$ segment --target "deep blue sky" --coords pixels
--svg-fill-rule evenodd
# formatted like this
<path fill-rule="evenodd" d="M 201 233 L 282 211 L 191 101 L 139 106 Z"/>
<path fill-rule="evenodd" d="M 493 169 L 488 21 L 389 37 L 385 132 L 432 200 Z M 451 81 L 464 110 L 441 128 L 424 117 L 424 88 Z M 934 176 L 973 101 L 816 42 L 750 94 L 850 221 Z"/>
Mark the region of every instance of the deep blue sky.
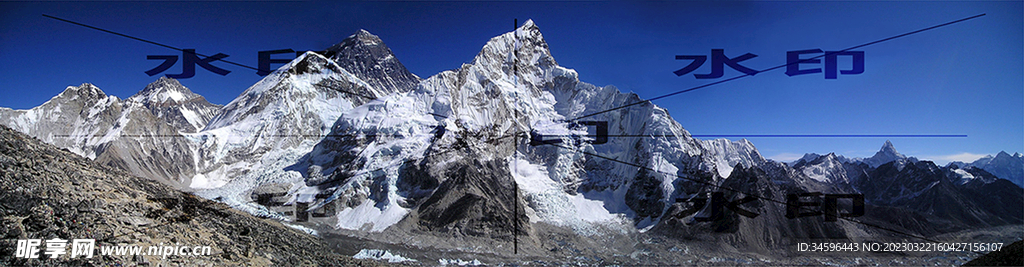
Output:
<path fill-rule="evenodd" d="M 161 63 L 145 56 L 181 54 L 169 49 L 45 18 L 43 13 L 207 54 L 223 53 L 231 56 L 226 59 L 253 66 L 257 65 L 257 51 L 277 49 L 317 50 L 326 48 L 362 28 L 380 36 L 410 70 L 423 78 L 470 61 L 489 38 L 511 30 L 513 19 L 533 19 L 541 29 L 559 65 L 578 70 L 581 80 L 598 85 L 613 85 L 648 98 L 718 80 L 697 80 L 691 75 L 678 77 L 671 73 L 689 63 L 675 60 L 674 55 L 710 55 L 712 49 L 723 49 L 730 58 L 749 52 L 759 56 L 741 64 L 758 70 L 785 63 L 786 51 L 809 49 L 836 50 L 983 13 L 988 15 L 973 20 L 859 49 L 866 53 L 865 73 L 827 80 L 820 74 L 789 77 L 781 69 L 656 101 L 693 134 L 967 134 L 966 138 L 749 138 L 766 157 L 788 160 L 807 152 L 870 156 L 888 139 L 903 153 L 944 162 L 954 158 L 967 159 L 1000 151 L 1024 152 L 1024 30 L 1022 2 L 924 2 L 760 2 L 434 2 L 400 1 L 388 2 L 0 2 L 0 106 L 24 109 L 39 105 L 69 86 L 92 82 L 109 94 L 125 98 L 157 79 L 143 73 Z M 200 69 L 195 77 L 180 82 L 215 103 L 225 104 L 261 78 L 254 71 L 221 63 L 213 64 L 232 71 L 225 77 Z M 181 61 L 165 73 L 180 73 Z M 708 73 L 709 62 L 693 73 Z M 726 67 L 726 78 L 740 73 Z"/>

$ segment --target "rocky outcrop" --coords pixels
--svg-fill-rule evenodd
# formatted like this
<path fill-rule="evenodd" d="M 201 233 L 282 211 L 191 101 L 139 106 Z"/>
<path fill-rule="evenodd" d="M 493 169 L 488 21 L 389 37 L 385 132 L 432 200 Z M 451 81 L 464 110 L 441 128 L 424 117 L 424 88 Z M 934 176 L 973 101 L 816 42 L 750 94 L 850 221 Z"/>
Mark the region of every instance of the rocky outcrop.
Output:
<path fill-rule="evenodd" d="M 126 265 L 190 266 L 213 265 L 279 266 L 284 265 L 374 265 L 369 263 L 334 254 L 316 237 L 290 228 L 277 222 L 256 218 L 222 204 L 177 191 L 170 187 L 103 166 L 85 158 L 60 149 L 0 125 L 0 237 L 0 265 L 14 266 L 33 265 L 89 266 Z M 66 256 L 50 260 L 44 255 L 39 259 L 14 258 L 16 241 L 20 239 L 96 239 L 96 250 L 92 258 L 70 259 Z M 100 256 L 100 247 L 128 245 L 147 247 L 179 243 L 185 246 L 211 246 L 211 256 Z"/>

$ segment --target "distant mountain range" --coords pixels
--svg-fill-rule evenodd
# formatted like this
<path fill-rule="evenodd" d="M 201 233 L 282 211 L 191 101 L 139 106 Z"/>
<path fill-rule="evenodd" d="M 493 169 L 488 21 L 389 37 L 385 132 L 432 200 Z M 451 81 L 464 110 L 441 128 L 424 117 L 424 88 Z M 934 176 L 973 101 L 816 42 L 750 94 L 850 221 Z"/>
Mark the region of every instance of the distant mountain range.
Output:
<path fill-rule="evenodd" d="M 769 252 L 795 238 L 860 238 L 892 234 L 867 225 L 880 225 L 914 234 L 931 235 L 978 227 L 1024 223 L 1021 155 L 1001 154 L 969 164 L 955 163 L 943 167 L 900 154 L 888 140 L 872 158 L 852 159 L 831 153 L 826 155 L 808 154 L 792 164 L 765 160 L 750 141 L 694 139 L 665 109 L 611 86 L 599 87 L 580 81 L 576 71 L 558 66 L 537 26 L 530 20 L 516 30 L 490 39 L 469 64 L 422 79 L 406 70 L 379 38 L 363 30 L 322 52 L 307 52 L 258 82 L 225 106 L 210 104 L 172 79 L 161 78 L 127 100 L 107 95 L 91 83 L 69 88 L 43 105 L 27 110 L 0 109 L 0 123 L 103 164 L 177 187 L 263 217 L 321 223 L 337 229 L 372 233 L 388 231 L 512 240 L 515 234 L 526 237 L 539 235 L 538 222 L 585 234 L 612 226 L 692 239 L 707 232 L 730 234 L 713 237 L 732 244 Z M 787 218 L 787 195 L 810 194 L 863 194 L 867 213 L 855 220 L 826 221 L 819 217 Z M 709 205 L 695 205 L 720 192 L 724 200 L 752 199 L 719 214 Z M 608 142 L 593 142 L 596 122 L 607 123 Z M 753 217 L 734 211 L 738 207 L 758 215 Z M 548 142 L 530 142 L 544 136 Z M 281 207 L 299 207 L 294 213 Z"/>
<path fill-rule="evenodd" d="M 957 166 L 962 168 L 973 167 L 982 169 L 1000 178 L 1006 179 L 1019 186 L 1024 186 L 1024 155 L 1018 152 L 1011 155 L 1004 151 L 1000 151 L 995 157 L 989 155 L 981 158 L 971 163 L 966 163 L 957 161 L 949 163 L 949 166 Z"/>
<path fill-rule="evenodd" d="M 135 95 L 125 99 L 107 95 L 94 85 L 86 83 L 79 86 L 69 86 L 61 93 L 41 105 L 28 110 L 13 110 L 0 107 L 0 124 L 35 137 L 106 165 L 121 168 L 139 176 L 156 180 L 175 186 L 188 185 L 197 172 L 194 162 L 197 157 L 194 142 L 183 137 L 204 128 L 209 120 L 220 110 L 221 106 L 209 103 L 201 96 L 193 93 L 174 79 L 160 78 Z"/>

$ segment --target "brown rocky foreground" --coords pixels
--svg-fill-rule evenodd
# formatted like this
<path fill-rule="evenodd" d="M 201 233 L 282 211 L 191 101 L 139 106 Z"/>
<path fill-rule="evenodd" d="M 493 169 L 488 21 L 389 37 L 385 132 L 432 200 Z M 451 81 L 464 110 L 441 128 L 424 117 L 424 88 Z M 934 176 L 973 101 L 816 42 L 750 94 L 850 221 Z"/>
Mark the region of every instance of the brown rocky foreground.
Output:
<path fill-rule="evenodd" d="M 87 159 L 12 130 L 0 125 L 0 237 L 0 266 L 208 266 L 374 266 L 380 263 L 358 260 L 335 253 L 318 238 L 271 220 L 258 218 L 216 202 L 175 190 L 167 186 L 100 165 Z M 144 255 L 149 246 L 166 246 L 171 244 L 185 246 L 211 246 L 211 255 L 185 255 L 105 256 L 100 253 L 102 247 L 121 246 L 140 246 Z M 17 240 L 38 239 L 48 240 L 55 238 L 69 240 L 66 254 L 52 260 L 44 253 L 46 244 L 40 245 L 39 259 L 15 258 Z M 95 239 L 96 249 L 92 258 L 69 258 L 72 239 Z"/>

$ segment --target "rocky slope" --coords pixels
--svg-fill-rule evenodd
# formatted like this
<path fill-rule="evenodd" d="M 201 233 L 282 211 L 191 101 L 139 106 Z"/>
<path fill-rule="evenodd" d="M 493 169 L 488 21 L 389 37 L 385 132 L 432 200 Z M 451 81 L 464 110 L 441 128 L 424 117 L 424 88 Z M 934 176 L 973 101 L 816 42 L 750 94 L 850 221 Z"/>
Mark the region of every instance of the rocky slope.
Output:
<path fill-rule="evenodd" d="M 231 209 L 225 205 L 184 193 L 167 186 L 112 169 L 0 125 L 0 233 L 3 239 L 0 249 L 0 261 L 5 265 L 74 265 L 91 266 L 152 264 L 163 266 L 232 265 L 260 266 L 301 265 L 370 265 L 374 264 L 331 253 L 318 238 L 273 221 L 262 219 Z M 26 259 L 13 257 L 17 239 L 95 239 L 97 248 L 93 258 L 68 259 L 66 255 L 56 259 Z M 147 247 L 162 244 L 212 247 L 212 256 L 100 256 L 100 247 L 128 245 Z"/>

